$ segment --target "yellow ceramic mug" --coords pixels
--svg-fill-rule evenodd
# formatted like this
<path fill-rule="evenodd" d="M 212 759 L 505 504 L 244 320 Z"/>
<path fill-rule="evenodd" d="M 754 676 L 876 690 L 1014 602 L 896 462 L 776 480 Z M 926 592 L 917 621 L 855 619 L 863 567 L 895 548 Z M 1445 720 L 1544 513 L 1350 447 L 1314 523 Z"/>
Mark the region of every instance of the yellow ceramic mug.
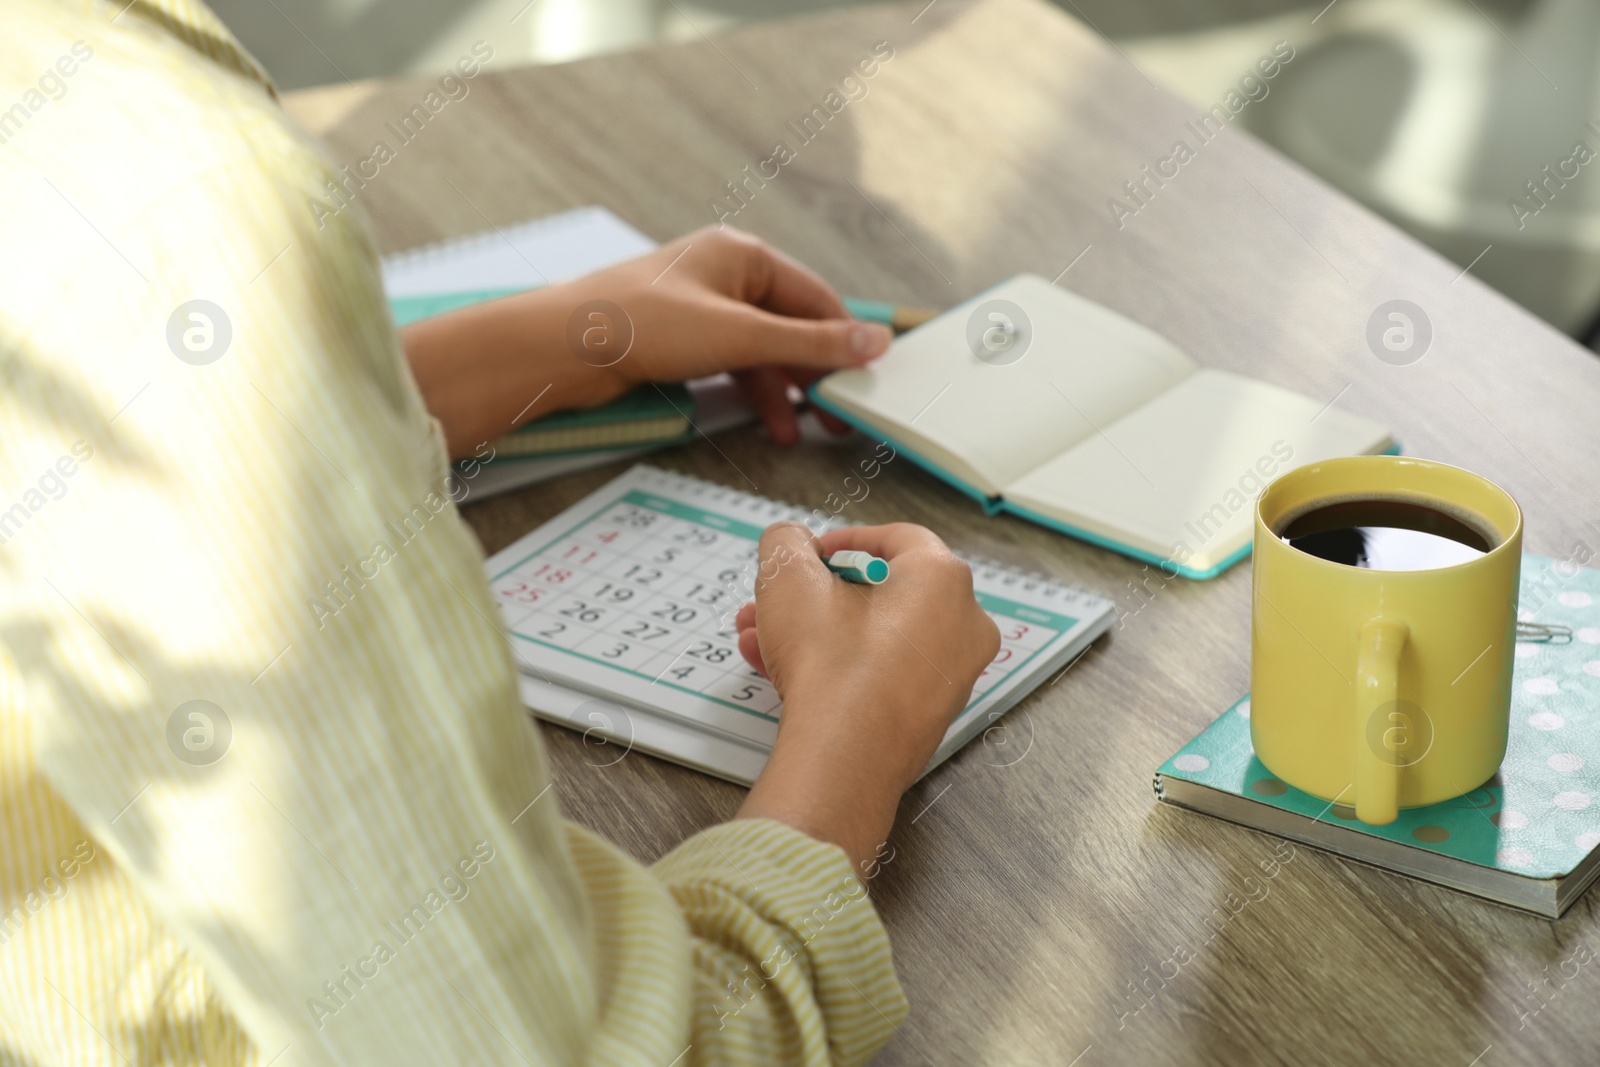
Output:
<path fill-rule="evenodd" d="M 1495 775 L 1506 751 L 1522 538 L 1522 512 L 1508 493 L 1482 477 L 1445 464 L 1397 456 L 1360 456 L 1315 463 L 1288 472 L 1268 485 L 1257 501 L 1254 539 L 1251 734 L 1256 755 L 1276 777 L 1316 797 L 1355 808 L 1359 820 L 1386 825 L 1404 808 L 1432 804 L 1468 793 Z M 1429 570 L 1369 570 L 1319 558 L 1290 545 L 1279 536 L 1292 521 L 1328 504 L 1375 499 L 1417 504 L 1454 516 L 1482 534 L 1491 550 L 1471 561 Z"/>

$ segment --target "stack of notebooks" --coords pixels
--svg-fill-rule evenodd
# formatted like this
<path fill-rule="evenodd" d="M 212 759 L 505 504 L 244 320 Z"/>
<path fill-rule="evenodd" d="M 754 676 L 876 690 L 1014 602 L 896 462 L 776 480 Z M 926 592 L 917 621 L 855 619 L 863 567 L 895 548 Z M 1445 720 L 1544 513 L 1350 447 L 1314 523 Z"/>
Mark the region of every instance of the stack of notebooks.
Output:
<path fill-rule="evenodd" d="M 693 439 L 695 399 L 688 387 L 682 384 L 651 384 L 633 390 L 617 400 L 595 409 L 565 411 L 543 416 L 492 442 L 498 461 L 576 454 L 644 446 L 660 447 Z"/>
<path fill-rule="evenodd" d="M 446 312 L 566 281 L 653 250 L 656 244 L 609 210 L 591 206 L 397 254 L 383 261 L 384 282 L 396 325 L 402 327 Z M 720 374 L 688 382 L 642 386 L 610 404 L 588 410 L 541 414 L 491 443 L 494 458 L 475 472 L 471 488 L 479 498 L 730 429 L 755 417 L 729 375 Z M 859 317 L 907 328 L 921 319 L 901 320 L 907 309 L 846 298 L 846 308 Z"/>
<path fill-rule="evenodd" d="M 445 312 L 571 279 L 653 250 L 656 244 L 614 214 L 600 207 L 588 207 L 394 255 L 383 261 L 384 283 L 397 327 Z M 718 375 L 684 384 L 646 385 L 601 408 L 541 416 L 492 442 L 494 459 L 475 472 L 471 486 L 479 498 L 692 439 L 698 434 L 715 434 L 753 418 L 729 375 Z"/>
<path fill-rule="evenodd" d="M 1159 800 L 1305 843 L 1340 855 L 1557 919 L 1600 874 L 1600 711 L 1600 572 L 1527 552 L 1523 557 L 1521 601 L 1524 619 L 1569 627 L 1573 636 L 1568 643 L 1518 643 L 1507 756 L 1497 776 L 1464 796 L 1429 807 L 1404 810 L 1393 824 L 1372 827 L 1356 820 L 1353 811 L 1310 796 L 1279 780 L 1254 756 L 1250 739 L 1250 700 L 1241 700 L 1158 769 L 1153 783 Z"/>

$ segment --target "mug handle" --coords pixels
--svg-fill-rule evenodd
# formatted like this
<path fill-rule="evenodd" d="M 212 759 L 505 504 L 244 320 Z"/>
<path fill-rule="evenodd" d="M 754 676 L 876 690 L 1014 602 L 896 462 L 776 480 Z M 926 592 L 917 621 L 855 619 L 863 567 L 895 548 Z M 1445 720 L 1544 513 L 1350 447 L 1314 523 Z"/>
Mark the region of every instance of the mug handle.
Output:
<path fill-rule="evenodd" d="M 1356 669 L 1355 750 L 1355 805 L 1357 818 L 1368 825 L 1385 825 L 1397 819 L 1400 763 L 1386 759 L 1372 743 L 1370 734 L 1372 718 L 1382 707 L 1397 701 L 1400 657 L 1409 636 L 1408 626 L 1394 619 L 1372 618 L 1360 626 Z"/>

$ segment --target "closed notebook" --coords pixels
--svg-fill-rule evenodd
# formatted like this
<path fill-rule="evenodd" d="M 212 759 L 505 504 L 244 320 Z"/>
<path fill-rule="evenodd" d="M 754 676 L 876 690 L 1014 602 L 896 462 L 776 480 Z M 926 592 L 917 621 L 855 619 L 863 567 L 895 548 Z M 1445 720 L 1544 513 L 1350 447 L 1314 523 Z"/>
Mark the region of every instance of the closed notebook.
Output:
<path fill-rule="evenodd" d="M 510 459 L 686 441 L 695 436 L 691 417 L 695 401 L 688 388 L 680 383 L 644 385 L 607 404 L 592 409 L 565 411 L 540 417 L 493 442 L 497 459 Z"/>
<path fill-rule="evenodd" d="M 691 439 L 695 434 L 693 419 L 695 399 L 685 384 L 644 385 L 605 405 L 590 409 L 560 412 L 538 417 L 492 442 L 494 460 L 524 459 L 582 452 L 674 443 Z M 391 297 L 390 306 L 397 326 L 402 326 L 449 311 L 511 295 L 521 289 L 494 289 Z"/>
<path fill-rule="evenodd" d="M 862 368 L 834 372 L 811 387 L 818 405 L 875 435 L 886 436 L 912 458 L 996 512 L 1008 512 L 1194 578 L 1210 578 L 1249 553 L 1254 498 L 1272 477 L 1294 467 L 1333 456 L 1390 451 L 1395 443 L 1383 426 L 1332 405 L 1256 379 L 1200 366 L 1170 341 L 1119 314 L 1026 273 L 996 286 L 896 339 L 884 357 Z M 1027 324 L 1012 323 L 1027 349 L 1012 363 L 979 358 L 979 342 L 969 340 L 969 320 L 986 302 L 1006 300 L 1023 309 Z"/>
<path fill-rule="evenodd" d="M 1371 827 L 1356 820 L 1352 809 L 1321 801 L 1277 779 L 1254 755 L 1250 737 L 1250 700 L 1241 700 L 1158 769 L 1153 783 L 1160 800 L 1305 843 L 1343 856 L 1553 918 L 1559 917 L 1600 874 L 1600 801 L 1592 774 L 1600 765 L 1600 571 L 1526 552 L 1523 557 L 1519 615 L 1524 619 L 1570 627 L 1573 638 L 1561 643 L 1518 642 L 1507 755 L 1497 776 L 1465 795 L 1436 805 L 1404 810 L 1392 824 Z"/>

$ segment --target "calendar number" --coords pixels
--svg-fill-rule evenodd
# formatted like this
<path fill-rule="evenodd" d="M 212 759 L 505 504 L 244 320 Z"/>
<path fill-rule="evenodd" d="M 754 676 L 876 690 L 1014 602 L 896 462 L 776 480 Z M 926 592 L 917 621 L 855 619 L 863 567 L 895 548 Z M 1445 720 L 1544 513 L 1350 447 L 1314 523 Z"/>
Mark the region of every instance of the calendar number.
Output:
<path fill-rule="evenodd" d="M 549 564 L 542 564 L 538 569 L 534 571 L 531 577 L 542 580 L 551 584 L 562 584 L 573 575 L 569 569 L 553 567 Z"/>
<path fill-rule="evenodd" d="M 636 507 L 630 507 L 621 513 L 613 517 L 613 523 L 634 529 L 642 529 L 653 525 L 659 517 L 656 513 Z"/>
<path fill-rule="evenodd" d="M 670 601 L 666 601 L 663 606 L 650 613 L 652 617 L 665 619 L 678 624 L 685 624 L 694 620 L 698 614 L 696 609 Z"/>
<path fill-rule="evenodd" d="M 733 650 L 724 646 L 718 646 L 708 641 L 699 641 L 685 653 L 690 656 L 701 659 L 709 663 L 720 664 L 728 660 L 733 655 Z"/>
<path fill-rule="evenodd" d="M 604 614 L 603 609 L 592 607 L 583 601 L 575 600 L 568 606 L 560 610 L 561 615 L 576 619 L 578 621 L 591 624 L 598 621 Z"/>
<path fill-rule="evenodd" d="M 713 589 L 702 583 L 696 582 L 683 595 L 689 599 L 693 599 L 702 604 L 713 605 L 724 598 L 725 594 L 722 590 Z"/>
<path fill-rule="evenodd" d="M 652 641 L 668 635 L 671 631 L 664 627 L 656 626 L 644 621 L 638 621 L 632 626 L 622 631 L 623 635 L 643 641 Z"/>
<path fill-rule="evenodd" d="M 501 595 L 508 599 L 519 603 L 532 604 L 536 603 L 544 596 L 545 590 L 532 588 L 524 582 L 518 582 L 501 590 Z"/>
<path fill-rule="evenodd" d="M 714 543 L 718 536 L 715 532 L 696 527 L 691 527 L 674 535 L 674 539 L 681 542 L 687 542 L 702 546 L 708 546 Z"/>

